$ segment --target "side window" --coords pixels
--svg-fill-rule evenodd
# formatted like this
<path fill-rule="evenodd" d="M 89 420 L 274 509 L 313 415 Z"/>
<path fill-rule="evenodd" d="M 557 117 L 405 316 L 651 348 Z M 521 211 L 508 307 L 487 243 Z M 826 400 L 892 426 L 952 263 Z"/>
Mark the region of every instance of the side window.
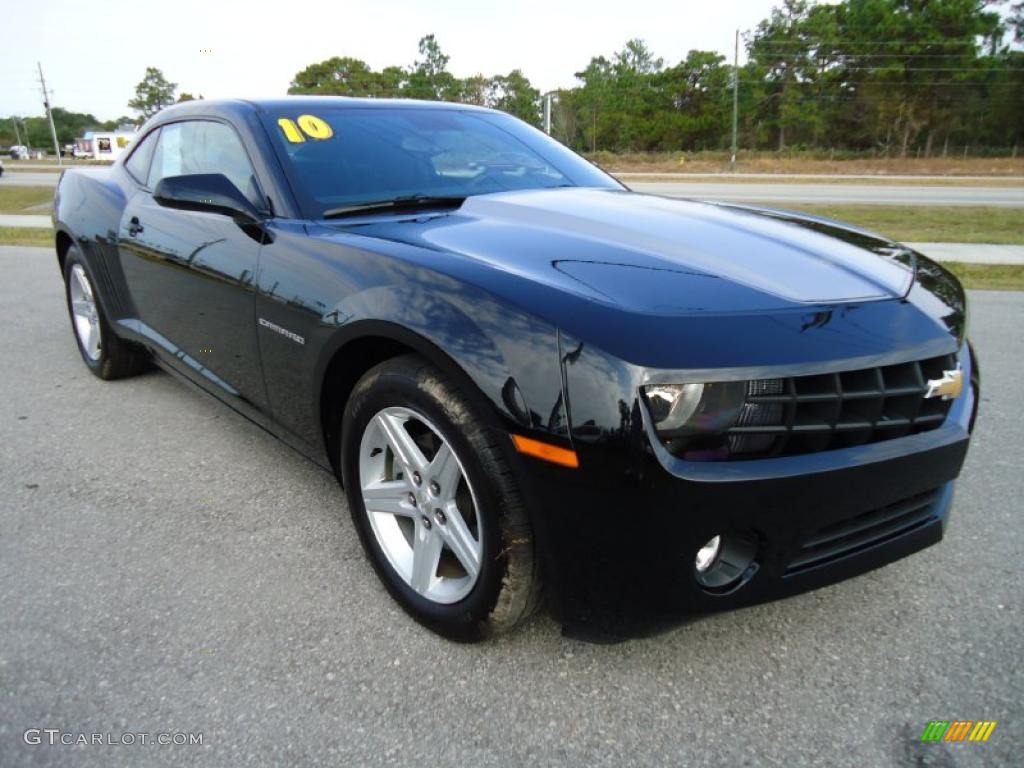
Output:
<path fill-rule="evenodd" d="M 186 172 L 182 169 L 180 145 L 181 147 L 181 136 L 184 123 L 176 123 L 162 127 L 149 172 L 147 184 L 152 190 L 160 180 L 166 177 L 181 175 Z"/>
<path fill-rule="evenodd" d="M 252 167 L 241 142 L 233 130 L 223 123 L 197 120 L 163 125 L 147 182 L 152 189 L 162 178 L 179 175 L 219 173 L 225 175 L 258 209 L 264 207 Z"/>
<path fill-rule="evenodd" d="M 150 164 L 157 142 L 157 138 L 160 128 L 147 135 L 131 154 L 125 163 L 125 168 L 134 179 L 141 184 L 145 184 L 149 172 Z"/>

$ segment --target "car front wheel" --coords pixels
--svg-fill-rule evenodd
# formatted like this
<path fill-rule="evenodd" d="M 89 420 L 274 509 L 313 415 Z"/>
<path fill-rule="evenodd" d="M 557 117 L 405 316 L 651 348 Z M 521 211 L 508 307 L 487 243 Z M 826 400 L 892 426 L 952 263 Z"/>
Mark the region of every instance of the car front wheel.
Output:
<path fill-rule="evenodd" d="M 537 604 L 540 584 L 534 540 L 523 502 L 499 442 L 504 436 L 450 378 L 418 356 L 402 356 L 376 366 L 355 387 L 347 407 L 342 430 L 342 474 L 355 527 L 377 573 L 390 593 L 410 615 L 435 631 L 452 639 L 475 640 L 510 629 L 528 616 Z"/>

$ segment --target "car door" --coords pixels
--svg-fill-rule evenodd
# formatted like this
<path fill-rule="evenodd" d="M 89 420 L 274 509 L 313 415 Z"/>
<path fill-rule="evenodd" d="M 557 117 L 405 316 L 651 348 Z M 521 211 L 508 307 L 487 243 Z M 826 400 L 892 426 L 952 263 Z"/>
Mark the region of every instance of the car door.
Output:
<path fill-rule="evenodd" d="M 241 139 L 229 124 L 215 120 L 199 119 L 165 124 L 159 129 L 146 179 L 127 203 L 120 223 L 119 248 L 126 280 L 140 323 L 140 330 L 174 367 L 241 410 L 266 411 L 266 399 L 258 353 L 254 316 L 255 277 L 262 243 L 262 232 L 219 213 L 187 211 L 163 207 L 154 200 L 152 192 L 161 178 L 192 174 L 224 173 L 261 210 L 263 206 L 256 176 Z"/>

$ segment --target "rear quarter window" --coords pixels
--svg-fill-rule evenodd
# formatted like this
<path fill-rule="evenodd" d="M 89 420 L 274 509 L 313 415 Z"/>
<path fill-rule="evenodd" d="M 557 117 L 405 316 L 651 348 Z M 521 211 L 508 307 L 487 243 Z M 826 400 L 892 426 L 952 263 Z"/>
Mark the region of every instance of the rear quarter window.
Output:
<path fill-rule="evenodd" d="M 148 176 L 153 153 L 157 142 L 157 134 L 161 132 L 159 128 L 147 134 L 132 152 L 125 163 L 125 168 L 135 181 L 144 185 Z"/>

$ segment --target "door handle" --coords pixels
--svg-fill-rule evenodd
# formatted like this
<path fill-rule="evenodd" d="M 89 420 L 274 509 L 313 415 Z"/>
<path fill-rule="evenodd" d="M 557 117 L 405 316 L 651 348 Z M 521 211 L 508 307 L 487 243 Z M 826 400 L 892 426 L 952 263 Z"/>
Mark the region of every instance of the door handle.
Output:
<path fill-rule="evenodd" d="M 133 216 L 130 220 L 128 228 L 128 232 L 129 236 L 134 237 L 141 233 L 144 229 L 137 216 Z"/>

